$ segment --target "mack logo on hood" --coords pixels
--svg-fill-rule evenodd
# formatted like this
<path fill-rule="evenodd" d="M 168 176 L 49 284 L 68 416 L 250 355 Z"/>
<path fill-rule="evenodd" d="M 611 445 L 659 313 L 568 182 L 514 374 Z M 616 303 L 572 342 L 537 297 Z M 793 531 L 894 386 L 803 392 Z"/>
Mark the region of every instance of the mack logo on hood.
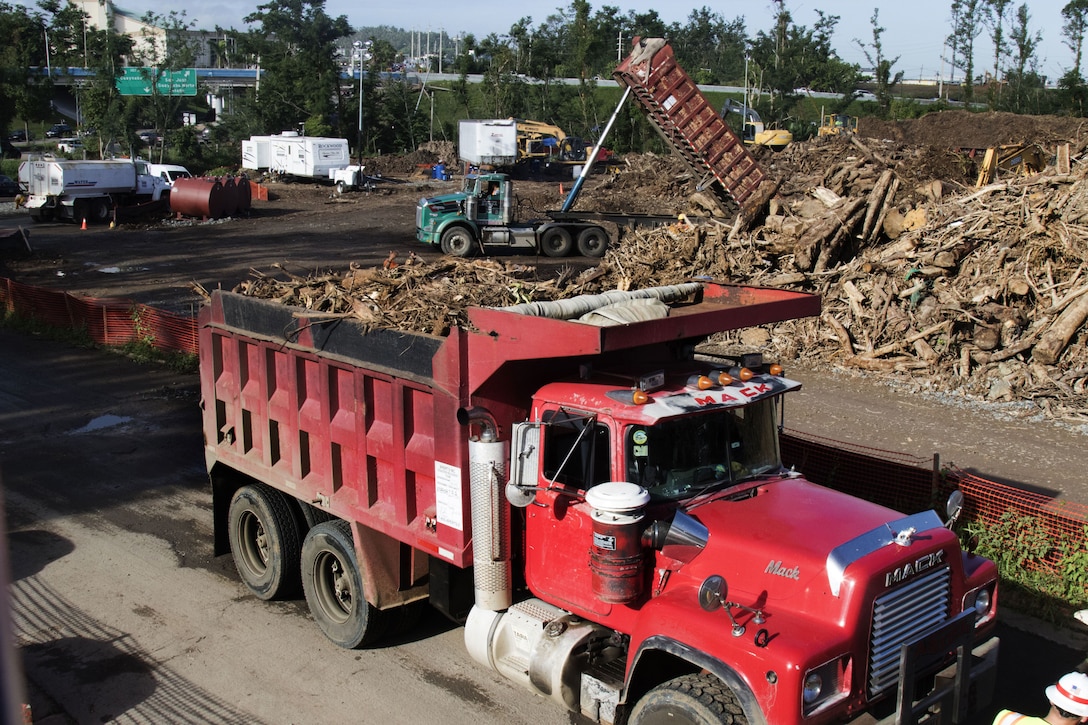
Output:
<path fill-rule="evenodd" d="M 789 567 L 785 567 L 782 561 L 777 561 L 771 560 L 765 569 L 765 573 L 789 579 L 799 580 L 800 576 L 800 571 L 799 566 Z"/>
<path fill-rule="evenodd" d="M 886 588 L 902 582 L 918 574 L 940 565 L 943 561 L 945 550 L 938 550 L 913 561 L 905 564 L 886 573 L 885 582 Z"/>

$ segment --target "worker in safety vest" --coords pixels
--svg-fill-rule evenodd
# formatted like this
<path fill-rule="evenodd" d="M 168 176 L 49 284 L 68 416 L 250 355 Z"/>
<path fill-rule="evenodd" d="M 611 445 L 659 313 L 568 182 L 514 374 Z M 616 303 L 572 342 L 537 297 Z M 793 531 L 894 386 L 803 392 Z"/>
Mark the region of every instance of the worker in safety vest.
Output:
<path fill-rule="evenodd" d="M 1045 718 L 1032 717 L 1006 710 L 1001 711 L 995 719 L 993 725 L 1075 725 L 1079 723 L 1088 723 L 1088 675 L 1078 672 L 1072 672 L 1061 677 L 1057 683 L 1046 688 L 1045 693 L 1051 705 L 1049 712 Z"/>

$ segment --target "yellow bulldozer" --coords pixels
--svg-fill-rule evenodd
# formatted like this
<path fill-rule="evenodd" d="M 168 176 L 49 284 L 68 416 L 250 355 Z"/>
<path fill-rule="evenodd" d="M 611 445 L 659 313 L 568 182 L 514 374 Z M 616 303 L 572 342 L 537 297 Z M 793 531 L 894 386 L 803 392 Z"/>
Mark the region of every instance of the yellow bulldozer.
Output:
<path fill-rule="evenodd" d="M 850 116 L 846 114 L 825 114 L 821 113 L 821 122 L 818 132 L 818 136 L 826 136 L 850 134 L 857 132 L 858 124 L 858 118 L 854 116 Z"/>

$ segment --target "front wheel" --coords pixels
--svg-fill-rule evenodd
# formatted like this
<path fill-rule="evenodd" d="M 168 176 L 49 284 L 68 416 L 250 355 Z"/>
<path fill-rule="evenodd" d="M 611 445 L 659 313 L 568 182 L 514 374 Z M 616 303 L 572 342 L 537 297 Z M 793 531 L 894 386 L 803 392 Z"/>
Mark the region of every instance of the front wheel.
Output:
<path fill-rule="evenodd" d="M 686 675 L 666 682 L 647 693 L 635 706 L 628 721 L 630 725 L 748 725 L 748 721 L 734 693 L 718 679 L 710 675 Z"/>
<path fill-rule="evenodd" d="M 242 583 L 261 600 L 270 600 L 295 595 L 299 587 L 300 533 L 287 501 L 282 493 L 263 485 L 248 485 L 238 489 L 232 498 L 228 514 L 228 534 L 232 555 Z"/>
<path fill-rule="evenodd" d="M 570 232 L 566 229 L 562 227 L 553 227 L 545 232 L 541 240 L 541 246 L 545 255 L 551 257 L 562 257 L 568 255 L 571 251 L 573 247 L 573 241 Z"/>
<path fill-rule="evenodd" d="M 352 649 L 371 644 L 386 632 L 385 614 L 364 599 L 361 573 L 349 524 L 341 519 L 317 524 L 306 536 L 302 549 L 302 575 L 305 598 L 315 622 L 325 635 L 340 647 Z"/>
<path fill-rule="evenodd" d="M 603 256 L 607 248 L 609 239 L 605 230 L 599 227 L 592 226 L 584 229 L 580 232 L 577 241 L 578 250 L 580 254 L 586 257 L 599 258 Z"/>
<path fill-rule="evenodd" d="M 475 240 L 469 230 L 465 227 L 457 226 L 449 228 L 442 233 L 440 245 L 443 253 L 456 257 L 466 258 L 472 255 L 475 247 Z"/>

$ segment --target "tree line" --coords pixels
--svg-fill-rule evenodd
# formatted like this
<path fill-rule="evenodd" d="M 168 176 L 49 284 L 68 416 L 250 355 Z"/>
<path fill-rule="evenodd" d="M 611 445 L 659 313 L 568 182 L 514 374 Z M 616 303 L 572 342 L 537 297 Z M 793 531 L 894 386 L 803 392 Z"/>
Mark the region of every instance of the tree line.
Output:
<path fill-rule="evenodd" d="M 165 30 L 165 37 L 140 39 L 88 27 L 83 12 L 66 0 L 40 0 L 35 10 L 0 0 L 0 32 L 8 40 L 0 50 L 0 130 L 6 133 L 14 121 L 48 121 L 56 82 L 69 68 L 86 68 L 94 73 L 75 89 L 85 126 L 93 128 L 103 152 L 111 141 L 134 143 L 135 129 L 150 126 L 173 135 L 175 144 L 192 154 L 202 153 L 191 132 L 181 128 L 181 110 L 208 115 L 202 101 L 152 94 L 146 97 L 121 96 L 114 83 L 125 65 L 145 67 L 150 79 L 192 65 L 204 42 L 218 65 L 262 68 L 261 83 L 238 97 L 231 113 L 216 120 L 215 132 L 224 141 L 296 128 L 310 135 L 358 136 L 367 155 L 409 150 L 436 134 L 431 107 L 438 108 L 438 136 L 451 138 L 458 118 L 522 117 L 547 121 L 590 139 L 615 106 L 599 86 L 638 37 L 668 37 L 679 62 L 699 84 L 733 85 L 750 89 L 747 102 L 768 121 L 786 124 L 803 116 L 804 89 L 838 94 L 829 111 L 847 109 L 859 88 L 870 88 L 877 98 L 863 110 L 887 118 L 909 117 L 929 109 L 901 99 L 898 58 L 885 55 L 879 10 L 871 11 L 871 38 L 854 40 L 870 67 L 845 62 L 831 42 L 840 17 L 818 10 L 811 26 L 798 23 L 784 0 L 777 0 L 770 27 L 749 30 L 742 15 L 730 20 L 705 6 L 691 12 L 684 22 L 665 23 L 655 10 L 625 12 L 607 5 L 594 9 L 587 0 L 574 0 L 538 23 L 523 17 L 504 34 L 441 38 L 442 58 L 434 51 L 422 60 L 428 70 L 460 74 L 456 82 L 421 88 L 414 82 L 411 33 L 391 27 L 353 29 L 345 16 L 330 17 L 322 0 L 267 0 L 245 17 L 248 30 L 218 28 L 201 38 L 183 12 L 144 16 L 144 22 Z M 1057 113 L 1084 115 L 1088 90 L 1081 72 L 1084 38 L 1088 23 L 1088 0 L 1070 0 L 1062 9 L 1061 38 L 1070 52 L 1070 64 L 1052 89 L 1038 70 L 1042 31 L 1034 26 L 1029 5 L 1006 0 L 951 0 L 946 41 L 953 68 L 961 74 L 955 93 L 970 107 L 1034 114 Z M 633 109 L 618 125 L 613 145 L 622 150 L 653 146 L 655 134 Z M 994 55 L 982 58 L 975 46 L 985 33 Z M 468 83 L 474 73 L 483 76 L 483 83 Z M 405 75 L 382 74 L 391 70 L 409 70 Z M 356 45 L 368 40 L 364 57 Z M 352 72 L 365 67 L 361 80 Z"/>

